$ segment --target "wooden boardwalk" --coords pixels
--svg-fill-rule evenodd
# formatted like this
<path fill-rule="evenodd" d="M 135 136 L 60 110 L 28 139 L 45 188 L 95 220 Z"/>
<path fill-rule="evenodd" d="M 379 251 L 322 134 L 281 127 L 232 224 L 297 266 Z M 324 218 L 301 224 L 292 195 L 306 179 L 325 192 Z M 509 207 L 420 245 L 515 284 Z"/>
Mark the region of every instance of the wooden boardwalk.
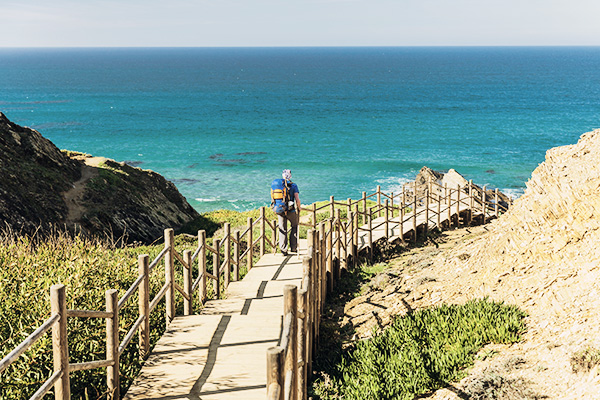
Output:
<path fill-rule="evenodd" d="M 283 327 L 283 285 L 290 284 L 300 286 L 302 275 L 302 255 L 306 253 L 307 240 L 300 240 L 300 254 L 285 257 L 280 254 L 265 254 L 243 280 L 230 283 L 226 299 L 209 301 L 198 315 L 176 317 L 153 350 L 140 375 L 128 390 L 125 399 L 167 400 L 192 399 L 247 399 L 266 399 L 266 352 L 269 347 L 278 345 Z M 400 235 L 399 217 L 388 219 L 388 235 L 385 231 L 385 217 L 378 217 L 371 222 L 373 242 L 388 236 L 392 240 Z M 456 207 L 448 213 L 448 207 L 440 205 L 440 225 L 448 225 L 448 218 L 456 219 Z M 364 250 L 368 246 L 367 233 L 368 226 L 364 224 L 359 235 L 358 250 Z M 415 221 L 409 219 L 404 221 L 402 229 L 406 237 L 413 231 Z M 437 226 L 437 203 L 429 214 L 429 228 Z M 426 214 L 421 207 L 416 217 L 416 226 L 423 228 Z M 468 209 L 467 205 L 461 205 L 460 213 Z"/>
<path fill-rule="evenodd" d="M 398 193 L 385 194 L 378 186 L 376 193 L 368 195 L 364 192 L 359 200 L 335 201 L 332 196 L 327 204 L 303 208 L 310 229 L 306 239 L 300 241 L 300 254 L 285 257 L 280 254 L 269 254 L 269 249 L 276 249 L 276 221 L 269 221 L 263 206 L 258 219 L 248 218 L 246 230 L 231 230 L 230 224 L 224 223 L 222 236 L 207 240 L 205 231 L 199 230 L 196 250 L 177 251 L 173 229 L 165 229 L 164 249 L 151 262 L 147 254 L 138 256 L 138 277 L 126 291 L 107 289 L 105 310 L 67 309 L 66 285 L 54 284 L 50 291 L 50 317 L 0 361 L 0 374 L 52 329 L 54 372 L 37 390 L 31 399 L 40 399 L 54 387 L 54 399 L 70 400 L 70 372 L 106 368 L 107 397 L 112 400 L 120 399 L 120 357 L 137 336 L 139 357 L 144 359 L 150 350 L 150 316 L 160 302 L 164 302 L 168 327 L 146 360 L 140 374 L 127 391 L 124 399 L 307 399 L 306 386 L 313 355 L 317 348 L 320 322 L 326 299 L 344 270 L 365 256 L 372 260 L 374 242 L 381 240 L 411 240 L 435 227 L 442 229 L 470 222 L 477 217 L 480 223 L 508 209 L 508 204 L 500 205 L 498 190 L 491 192 L 468 183 L 453 189 L 429 180 L 425 187 L 414 184 Z M 69 318 L 100 318 L 106 321 L 106 360 L 70 362 L 67 330 Z M 121 320 L 120 310 L 137 298 L 137 317 Z M 176 316 L 175 296 L 183 296 L 183 316 Z M 195 297 L 205 304 L 200 310 L 193 310 Z M 241 282 L 239 276 L 241 265 L 249 271 Z M 254 265 L 254 251 L 264 255 Z M 155 286 L 151 297 L 150 292 L 151 275 Z M 207 259 L 213 257 L 209 270 Z"/>
<path fill-rule="evenodd" d="M 162 399 L 166 400 L 185 399 L 266 399 L 266 352 L 268 348 L 277 345 L 281 334 L 283 313 L 283 285 L 288 284 L 300 285 L 302 274 L 301 256 L 296 255 L 266 254 L 241 281 L 231 282 L 227 290 L 227 299 L 209 301 L 198 315 L 178 316 L 172 322 L 153 350 L 140 375 L 127 392 L 125 399 Z M 301 249 L 306 247 L 306 241 L 300 241 Z"/>

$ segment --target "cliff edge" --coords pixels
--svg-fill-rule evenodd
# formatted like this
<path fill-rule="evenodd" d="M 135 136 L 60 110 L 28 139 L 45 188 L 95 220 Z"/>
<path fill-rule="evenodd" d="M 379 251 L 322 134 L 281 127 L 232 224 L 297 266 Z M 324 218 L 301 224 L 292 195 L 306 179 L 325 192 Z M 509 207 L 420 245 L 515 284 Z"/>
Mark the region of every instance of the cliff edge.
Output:
<path fill-rule="evenodd" d="M 424 307 L 442 303 L 462 303 L 470 299 L 485 297 L 517 305 L 528 313 L 527 323 L 528 329 L 523 342 L 508 348 L 493 349 L 497 356 L 475 368 L 471 376 L 459 385 L 463 389 L 486 383 L 491 375 L 502 376 L 505 382 L 525 382 L 530 390 L 541 396 L 525 395 L 516 398 L 600 399 L 600 343 L 600 230 L 600 129 L 582 135 L 577 144 L 554 148 L 547 151 L 546 158 L 533 172 L 524 195 L 517 199 L 507 213 L 487 226 L 484 234 L 467 240 L 433 259 L 431 264 L 418 273 L 407 277 L 403 284 L 412 288 L 410 298 L 414 306 Z M 436 399 L 456 399 L 456 395 L 446 390 L 437 394 Z"/>
<path fill-rule="evenodd" d="M 0 221 L 13 231 L 25 234 L 64 228 L 98 236 L 107 236 L 114 240 L 123 238 L 127 243 L 136 241 L 147 243 L 161 237 L 165 228 L 170 227 L 177 229 L 200 216 L 172 184 L 155 172 L 134 167 L 108 159 L 72 152 L 59 150 L 55 145 L 35 130 L 12 123 L 4 114 L 0 113 Z"/>

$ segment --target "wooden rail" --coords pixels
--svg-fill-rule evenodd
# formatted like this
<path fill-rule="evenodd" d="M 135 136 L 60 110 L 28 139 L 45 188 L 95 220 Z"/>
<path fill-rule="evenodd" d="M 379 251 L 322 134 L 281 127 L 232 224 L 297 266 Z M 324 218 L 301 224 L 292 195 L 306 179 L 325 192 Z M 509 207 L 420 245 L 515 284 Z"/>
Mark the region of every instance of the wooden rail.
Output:
<path fill-rule="evenodd" d="M 0 372 L 4 371 L 46 333 L 52 330 L 54 372 L 40 387 L 30 399 L 42 399 L 54 386 L 54 398 L 62 400 L 70 399 L 69 372 L 106 367 L 108 399 L 119 399 L 119 357 L 138 333 L 139 358 L 147 358 L 150 347 L 150 314 L 164 298 L 166 322 L 168 326 L 175 316 L 175 297 L 178 292 L 183 298 L 183 314 L 193 314 L 194 295 L 202 305 L 211 298 L 219 298 L 231 281 L 239 280 L 242 265 L 249 271 L 254 265 L 255 247 L 261 257 L 270 249 L 275 253 L 277 245 L 277 222 L 268 220 L 263 206 L 258 219 L 248 218 L 245 229 L 232 231 L 228 222 L 224 226 L 222 238 L 213 238 L 211 246 L 204 230 L 198 231 L 196 250 L 175 251 L 174 230 L 166 229 L 164 235 L 164 248 L 151 263 L 147 254 L 138 256 L 138 277 L 119 300 L 117 290 L 107 290 L 105 310 L 67 310 L 66 305 L 66 289 L 64 285 L 53 285 L 50 290 L 51 304 L 51 316 L 11 352 L 0 361 Z M 418 216 L 425 215 L 425 233 L 433 226 L 441 229 L 442 212 L 447 212 L 447 224 L 460 224 L 461 213 L 466 214 L 463 223 L 471 224 L 474 213 L 481 215 L 483 223 L 508 209 L 498 202 L 498 189 L 489 197 L 486 188 L 480 189 L 470 183 L 465 187 L 450 188 L 429 181 L 423 195 L 419 196 L 416 185 L 412 187 L 404 186 L 401 193 L 383 194 L 380 187 L 372 194 L 362 193 L 361 199 L 338 202 L 331 196 L 329 202 L 319 207 L 315 204 L 301 209 L 310 213 L 308 237 L 308 256 L 303 259 L 304 273 L 301 289 L 287 285 L 284 292 L 285 314 L 280 346 L 268 350 L 267 390 L 269 399 L 306 399 L 306 384 L 313 356 L 319 342 L 319 326 L 327 294 L 331 292 L 342 271 L 353 266 L 359 255 L 359 237 L 367 236 L 366 246 L 362 247 L 370 261 L 373 257 L 373 231 L 384 227 L 385 238 L 392 238 L 394 229 L 398 231 L 397 237 L 404 242 L 404 223 L 412 223 L 412 236 L 416 241 Z M 66 333 L 68 318 L 105 318 L 107 359 L 80 363 L 69 363 L 68 341 Z M 119 332 L 119 312 L 136 293 L 138 298 L 138 317 L 122 338 Z M 163 260 L 165 268 L 164 283 L 154 298 L 150 299 L 149 283 L 152 272 Z M 176 269 L 183 282 L 181 287 L 176 281 Z M 317 216 L 326 213 L 325 220 L 319 222 Z M 212 271 L 207 269 L 212 254 Z M 374 224 L 375 219 L 382 216 L 384 220 Z"/>
<path fill-rule="evenodd" d="M 319 326 L 327 295 L 331 293 L 343 270 L 354 266 L 358 257 L 358 231 L 366 232 L 367 246 L 362 249 L 367 252 L 367 259 L 373 261 L 373 230 L 383 228 L 385 238 L 390 239 L 395 225 L 399 230 L 399 238 L 404 241 L 404 223 L 412 223 L 413 236 L 416 241 L 419 216 L 424 216 L 424 233 L 428 232 L 430 224 L 442 230 L 442 212 L 447 212 L 447 226 L 460 223 L 461 213 L 466 214 L 462 224 L 471 224 L 474 212 L 480 211 L 483 224 L 492 216 L 496 217 L 508 208 L 499 204 L 497 189 L 492 202 L 486 199 L 486 189 L 475 191 L 471 181 L 464 187 L 450 188 L 429 181 L 422 196 L 418 195 L 416 185 L 411 190 L 406 188 L 399 194 L 384 194 L 378 187 L 376 192 L 368 196 L 364 191 L 359 201 L 335 202 L 333 195 L 328 203 L 317 208 L 315 204 L 303 209 L 312 213 L 311 228 L 307 233 L 308 253 L 303 259 L 303 277 L 300 289 L 290 284 L 284 287 L 284 322 L 279 345 L 267 349 L 267 400 L 307 400 L 307 383 L 314 353 L 317 349 L 319 341 Z M 321 222 L 317 222 L 317 211 L 327 209 L 328 218 Z M 366 200 L 376 195 L 377 205 L 368 207 Z M 342 220 L 341 211 L 346 206 L 347 220 Z M 377 217 L 383 217 L 382 221 L 374 223 Z M 359 226 L 359 218 L 363 221 L 363 226 Z M 358 210 L 362 203 L 362 211 Z"/>

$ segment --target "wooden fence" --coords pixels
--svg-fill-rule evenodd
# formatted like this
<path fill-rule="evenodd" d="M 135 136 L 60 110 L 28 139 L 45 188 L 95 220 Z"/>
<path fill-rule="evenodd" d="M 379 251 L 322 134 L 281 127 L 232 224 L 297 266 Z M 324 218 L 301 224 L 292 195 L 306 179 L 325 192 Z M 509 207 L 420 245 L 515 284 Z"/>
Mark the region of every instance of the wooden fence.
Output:
<path fill-rule="evenodd" d="M 312 214 L 310 222 L 305 224 L 311 228 L 307 233 L 308 251 L 303 260 L 303 276 L 300 289 L 291 284 L 284 287 L 284 322 L 279 345 L 267 350 L 267 400 L 306 400 L 313 355 L 317 350 L 319 339 L 319 326 L 327 295 L 331 293 L 343 270 L 356 265 L 360 250 L 366 252 L 370 261 L 373 256 L 373 232 L 377 229 L 383 229 L 383 237 L 387 239 L 397 237 L 404 242 L 405 224 L 412 224 L 412 237 L 416 241 L 419 225 L 425 234 L 432 227 L 444 228 L 442 221 L 446 221 L 445 227 L 462 222 L 464 224 L 472 224 L 475 213 L 479 215 L 482 223 L 506 211 L 508 207 L 500 204 L 496 188 L 492 200 L 488 199 L 485 187 L 481 190 L 470 183 L 464 187 L 451 188 L 429 181 L 419 196 L 417 185 L 404 187 L 401 194 L 384 194 L 378 187 L 376 192 L 368 196 L 364 191 L 358 201 L 335 202 L 333 195 L 327 204 L 318 207 L 314 204 L 304 209 Z M 361 231 L 368 238 L 362 247 L 358 239 Z M 376 196 L 376 205 L 369 206 L 367 200 Z M 321 209 L 326 219 L 319 222 L 318 216 Z M 343 208 L 348 218 L 342 219 L 341 214 Z M 418 225 L 419 215 L 422 223 Z"/>
<path fill-rule="evenodd" d="M 105 310 L 88 310 L 66 309 L 66 289 L 64 285 L 53 285 L 50 290 L 51 300 L 51 315 L 46 321 L 11 352 L 0 361 L 0 373 L 6 369 L 44 335 L 52 329 L 54 371 L 30 399 L 40 399 L 54 387 L 55 399 L 63 400 L 70 399 L 69 372 L 106 367 L 106 380 L 110 399 L 119 399 L 119 357 L 137 334 L 140 358 L 147 358 L 150 346 L 150 314 L 164 298 L 166 306 L 166 325 L 175 317 L 175 296 L 178 292 L 183 298 L 183 315 L 192 315 L 194 295 L 202 305 L 210 298 L 219 298 L 231 281 L 240 279 L 240 267 L 253 268 L 255 247 L 261 257 L 270 249 L 275 253 L 277 244 L 277 221 L 270 221 L 263 206 L 258 219 L 248 218 L 245 229 L 232 231 L 230 225 L 225 223 L 222 238 L 213 238 L 211 246 L 204 231 L 199 231 L 195 251 L 176 252 L 173 229 L 165 229 L 163 250 L 150 263 L 148 255 L 140 255 L 138 259 L 138 277 L 119 300 L 116 289 L 106 291 Z M 306 399 L 306 382 L 314 351 L 318 343 L 319 324 L 327 293 L 331 292 L 342 271 L 355 263 L 361 250 L 366 251 L 370 260 L 373 256 L 373 231 L 384 228 L 386 238 L 397 236 L 405 241 L 404 223 L 413 223 L 413 237 L 416 241 L 419 216 L 425 214 L 425 232 L 429 231 L 430 214 L 436 216 L 438 227 L 442 228 L 440 221 L 443 209 L 448 213 L 448 223 L 454 213 L 458 225 L 461 213 L 468 212 L 466 223 L 470 223 L 474 210 L 478 210 L 484 221 L 507 210 L 499 204 L 497 189 L 492 199 L 487 198 L 486 189 L 479 190 L 469 182 L 468 187 L 451 189 L 429 181 L 424 196 L 419 196 L 416 186 L 403 188 L 402 193 L 384 194 L 378 186 L 377 191 L 369 195 L 364 192 L 358 201 L 335 202 L 333 195 L 328 203 L 320 207 L 314 205 L 302 209 L 311 215 L 310 222 L 302 224 L 311 227 L 307 234 L 309 251 L 304 261 L 304 276 L 300 290 L 293 286 L 286 286 L 284 327 L 279 347 L 270 349 L 268 355 L 268 395 L 270 399 Z M 104 318 L 106 322 L 106 359 L 79 363 L 70 363 L 67 335 L 67 322 L 68 318 Z M 139 315 L 123 338 L 119 333 L 119 312 L 137 291 Z M 151 300 L 149 286 L 151 273 L 163 260 L 165 265 L 164 284 Z M 212 271 L 207 270 L 207 261 L 212 255 Z M 177 275 L 182 277 L 182 287 L 175 279 L 177 266 Z M 320 215 L 326 216 L 322 222 L 318 220 Z"/>

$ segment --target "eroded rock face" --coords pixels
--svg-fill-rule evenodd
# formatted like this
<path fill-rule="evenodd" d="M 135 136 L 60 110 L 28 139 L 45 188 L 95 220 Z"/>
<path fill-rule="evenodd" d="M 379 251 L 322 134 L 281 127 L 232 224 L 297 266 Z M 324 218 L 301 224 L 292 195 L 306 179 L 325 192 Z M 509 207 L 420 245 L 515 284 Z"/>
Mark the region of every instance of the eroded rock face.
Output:
<path fill-rule="evenodd" d="M 81 203 L 85 210 L 79 222 L 84 229 L 95 232 L 110 232 L 115 238 L 125 234 L 129 240 L 133 240 L 145 242 L 151 242 L 162 236 L 164 229 L 170 227 L 176 229 L 200 216 L 178 191 L 174 184 L 155 172 L 106 159 L 97 167 L 97 174 L 90 179 L 86 186 Z"/>
<path fill-rule="evenodd" d="M 88 163 L 90 157 L 60 151 L 54 144 L 32 129 L 19 126 L 9 121 L 4 114 L 0 113 L 0 221 L 15 232 L 30 234 L 39 230 L 43 232 L 52 229 L 75 229 L 91 235 L 107 236 L 113 239 L 125 238 L 127 242 L 138 241 L 147 243 L 161 237 L 165 228 L 177 229 L 199 216 L 173 184 L 157 173 L 104 159 L 99 163 Z"/>
<path fill-rule="evenodd" d="M 67 207 L 60 193 L 69 189 L 74 181 L 80 178 L 80 166 L 78 162 L 72 160 L 60 151 L 57 147 L 35 130 L 19 126 L 8 120 L 4 114 L 0 113 L 0 222 L 7 225 L 17 232 L 32 233 L 41 225 L 46 226 L 50 224 L 59 225 L 64 224 Z"/>

